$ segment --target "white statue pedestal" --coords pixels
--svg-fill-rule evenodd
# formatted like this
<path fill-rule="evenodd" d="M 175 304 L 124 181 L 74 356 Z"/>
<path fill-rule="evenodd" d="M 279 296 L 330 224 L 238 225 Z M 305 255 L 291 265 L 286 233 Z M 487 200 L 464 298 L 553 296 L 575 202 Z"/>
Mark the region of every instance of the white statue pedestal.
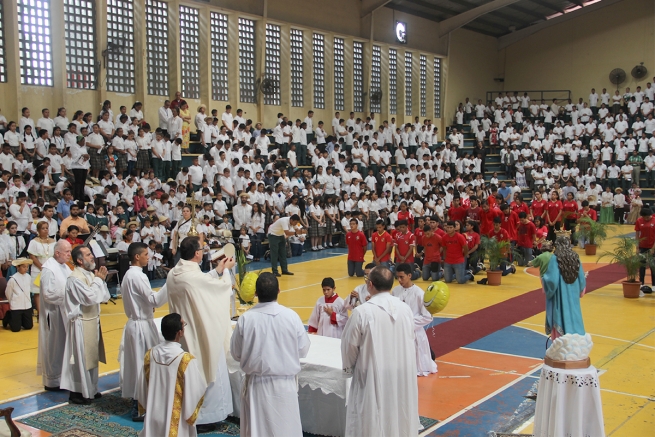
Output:
<path fill-rule="evenodd" d="M 552 437 L 567 436 L 590 437 L 605 437 L 600 390 L 597 370 L 588 364 L 588 360 L 566 362 L 547 359 L 542 369 L 539 383 L 535 413 L 534 430 L 534 437 Z"/>

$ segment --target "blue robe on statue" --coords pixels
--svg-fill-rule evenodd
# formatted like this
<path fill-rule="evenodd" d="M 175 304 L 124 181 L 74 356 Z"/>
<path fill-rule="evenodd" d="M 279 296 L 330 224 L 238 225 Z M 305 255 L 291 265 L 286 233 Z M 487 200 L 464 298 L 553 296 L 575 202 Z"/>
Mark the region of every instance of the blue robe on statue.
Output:
<path fill-rule="evenodd" d="M 581 293 L 586 289 L 586 279 L 581 263 L 577 280 L 571 284 L 566 283 L 560 272 L 557 256 L 553 255 L 549 262 L 547 271 L 542 278 L 543 288 L 546 295 L 546 333 L 550 335 L 554 329 L 558 335 L 554 337 L 572 334 L 585 335 L 585 332 L 580 304 Z"/>

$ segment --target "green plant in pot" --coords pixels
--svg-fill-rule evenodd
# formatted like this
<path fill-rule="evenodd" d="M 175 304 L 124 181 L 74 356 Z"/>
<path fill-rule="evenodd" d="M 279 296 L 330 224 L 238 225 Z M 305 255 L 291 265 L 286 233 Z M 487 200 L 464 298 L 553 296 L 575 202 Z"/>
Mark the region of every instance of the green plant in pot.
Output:
<path fill-rule="evenodd" d="M 624 297 L 629 298 L 635 298 L 639 297 L 641 284 L 638 280 L 639 268 L 645 264 L 653 266 L 653 257 L 650 251 L 643 253 L 639 253 L 639 241 L 634 238 L 628 237 L 620 237 L 617 246 L 610 252 L 606 252 L 600 255 L 598 259 L 599 261 L 604 258 L 609 257 L 609 263 L 619 265 L 625 268 L 627 280 L 622 282 Z"/>
<path fill-rule="evenodd" d="M 607 224 L 598 222 L 588 217 L 584 217 L 579 220 L 579 226 L 577 232 L 578 236 L 584 238 L 585 242 L 585 255 L 595 255 L 598 247 L 607 237 Z"/>
<path fill-rule="evenodd" d="M 510 255 L 518 256 L 518 252 L 512 249 L 511 243 L 508 241 L 499 241 L 494 237 L 490 238 L 486 236 L 482 236 L 481 241 L 484 257 L 489 262 L 489 267 L 487 271 L 487 284 L 495 286 L 501 285 L 502 271 L 502 262 L 507 259 Z"/>

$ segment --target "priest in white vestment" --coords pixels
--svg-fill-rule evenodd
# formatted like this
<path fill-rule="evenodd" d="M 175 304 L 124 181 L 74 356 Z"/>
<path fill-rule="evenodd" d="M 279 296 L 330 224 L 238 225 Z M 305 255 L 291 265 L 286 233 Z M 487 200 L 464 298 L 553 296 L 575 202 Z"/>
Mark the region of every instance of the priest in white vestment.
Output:
<path fill-rule="evenodd" d="M 195 423 L 202 405 L 207 385 L 196 360 L 190 353 L 184 351 L 180 343 L 184 335 L 186 323 L 179 314 L 173 313 L 165 316 L 161 323 L 161 331 L 164 341 L 149 350 L 145 355 L 143 368 L 139 375 L 135 396 L 139 399 L 140 412 L 145 412 L 144 426 L 139 437 L 163 437 L 167 436 L 192 437 L 197 435 Z"/>
<path fill-rule="evenodd" d="M 223 420 L 233 412 L 232 397 L 226 358 L 228 351 L 231 331 L 230 308 L 230 298 L 232 290 L 230 270 L 235 264 L 234 258 L 223 258 L 214 270 L 208 273 L 203 273 L 200 268 L 203 257 L 203 251 L 198 237 L 190 236 L 184 239 L 180 246 L 180 261 L 168 274 L 166 285 L 168 295 L 170 311 L 180 314 L 188 324 L 185 334 L 181 341 L 183 349 L 193 355 L 198 361 L 198 365 L 208 386 L 203 405 L 197 421 L 198 425 L 209 425 L 200 429 L 203 432 L 212 430 L 215 423 Z"/>
<path fill-rule="evenodd" d="M 324 336 L 335 338 L 340 338 L 344 327 L 348 319 L 348 312 L 345 307 L 344 300 L 336 294 L 336 286 L 333 278 L 329 277 L 323 279 L 321 286 L 324 295 L 318 299 L 315 307 L 308 321 L 308 332 Z"/>
<path fill-rule="evenodd" d="M 347 406 L 345 435 L 355 437 L 370 436 L 383 437 L 416 436 L 419 430 L 418 393 L 413 315 L 411 309 L 404 303 L 389 293 L 394 281 L 392 272 L 385 267 L 379 266 L 370 272 L 367 286 L 371 297 L 367 302 L 354 309 L 342 335 L 341 351 L 344 371 L 353 376 Z"/>
<path fill-rule="evenodd" d="M 99 362 L 106 363 L 105 353 L 100 322 L 100 304 L 108 301 L 110 296 L 106 283 L 107 269 L 103 266 L 94 273 L 95 265 L 95 259 L 90 249 L 83 246 L 79 246 L 73 249 L 71 255 L 75 268 L 67 279 L 65 290 L 64 308 L 67 326 L 61 382 L 60 388 L 70 391 L 69 402 L 77 404 L 88 404 L 92 399 L 102 397 L 98 390 L 98 374 Z"/>
<path fill-rule="evenodd" d="M 240 422 L 241 437 L 259 436 L 299 437 L 303 435 L 298 400 L 297 374 L 301 371 L 300 359 L 306 357 L 310 346 L 309 338 L 297 313 L 277 303 L 279 288 L 278 280 L 272 272 L 261 273 L 257 280 L 256 291 L 259 303 L 241 316 L 238 320 L 232 336 L 230 352 L 246 376 L 241 397 Z"/>
<path fill-rule="evenodd" d="M 61 378 L 64 349 L 66 341 L 66 331 L 64 301 L 66 281 L 72 272 L 66 263 L 71 259 L 71 245 L 67 240 L 61 239 L 54 245 L 54 256 L 50 258 L 42 265 L 40 281 L 40 293 L 38 297 L 41 301 L 39 316 L 39 330 L 37 368 L 37 375 L 42 375 L 42 379 L 45 390 L 50 391 L 55 391 L 59 390 Z"/>
<path fill-rule="evenodd" d="M 393 296 L 397 297 L 408 305 L 411 309 L 413 313 L 417 369 L 417 376 L 428 376 L 429 374 L 437 372 L 437 366 L 432 357 L 425 327 L 431 323 L 433 319 L 431 314 L 427 310 L 424 305 L 424 291 L 412 282 L 411 275 L 412 272 L 410 264 L 401 264 L 396 266 L 396 276 L 400 285 L 395 287 L 391 292 Z"/>
<path fill-rule="evenodd" d="M 147 351 L 160 343 L 160 335 L 154 320 L 154 310 L 167 302 L 167 293 L 165 289 L 159 292 L 153 291 L 148 278 L 143 272 L 143 268 L 147 266 L 149 261 L 148 246 L 144 243 L 138 242 L 131 244 L 128 250 L 128 255 L 131 264 L 121 283 L 121 292 L 125 313 L 128 319 L 123 332 L 122 346 L 119 351 L 120 373 L 120 385 L 123 398 L 132 398 L 138 400 L 135 395 L 137 379 L 142 368 L 144 357 Z M 132 412 L 132 419 L 136 421 L 141 420 L 135 407 Z"/>

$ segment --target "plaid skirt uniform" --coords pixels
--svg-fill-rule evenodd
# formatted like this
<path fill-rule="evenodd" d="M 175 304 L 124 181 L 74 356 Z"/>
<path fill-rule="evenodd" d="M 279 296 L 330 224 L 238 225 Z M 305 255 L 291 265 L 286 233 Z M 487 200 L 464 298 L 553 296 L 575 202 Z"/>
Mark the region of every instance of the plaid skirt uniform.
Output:
<path fill-rule="evenodd" d="M 127 170 L 127 155 L 123 154 L 119 154 L 118 157 L 116 164 L 116 172 L 121 172 L 121 173 Z"/>
<path fill-rule="evenodd" d="M 309 233 L 309 237 L 321 237 L 326 235 L 326 227 L 324 226 L 319 226 L 319 222 L 314 219 L 314 218 L 310 216 L 309 219 L 310 223 L 309 230 L 308 235 Z"/>
<path fill-rule="evenodd" d="M 106 155 L 105 153 L 99 153 L 94 149 L 89 152 L 91 169 L 94 170 L 101 170 L 106 168 L 106 163 L 105 159 Z"/>
<path fill-rule="evenodd" d="M 326 230 L 325 234 L 327 235 L 331 235 L 335 233 L 336 229 L 336 225 L 327 217 L 326 218 Z"/>
<path fill-rule="evenodd" d="M 148 150 L 143 149 L 138 151 L 137 156 L 136 168 L 140 170 L 145 170 L 150 168 L 150 160 Z"/>
<path fill-rule="evenodd" d="M 364 224 L 364 226 L 365 230 L 374 229 L 375 229 L 376 223 L 379 217 L 378 213 L 374 211 L 369 211 L 369 217 Z"/>

